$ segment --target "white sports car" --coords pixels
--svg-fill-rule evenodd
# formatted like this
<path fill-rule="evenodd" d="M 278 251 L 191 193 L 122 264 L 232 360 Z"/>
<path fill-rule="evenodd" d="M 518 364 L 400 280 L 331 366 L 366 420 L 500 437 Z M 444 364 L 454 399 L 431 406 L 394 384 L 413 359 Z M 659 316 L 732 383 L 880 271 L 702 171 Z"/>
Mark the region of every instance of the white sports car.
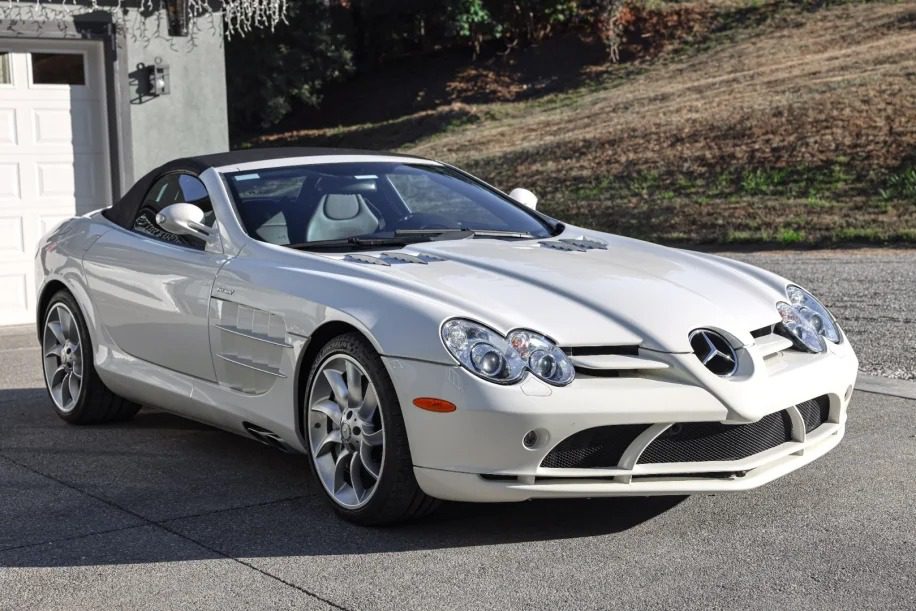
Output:
<path fill-rule="evenodd" d="M 64 222 L 43 239 L 37 255 L 39 332 L 47 387 L 58 415 L 75 424 L 127 419 L 144 403 L 309 456 L 317 482 L 340 515 L 363 524 L 389 523 L 429 513 L 439 499 L 489 502 L 544 498 L 715 493 L 759 487 L 816 459 L 840 443 L 858 365 L 852 347 L 828 310 L 813 295 L 779 276 L 739 262 L 566 225 L 536 211 L 534 194 L 519 188 L 508 195 L 449 165 L 416 157 L 321 149 L 267 149 L 176 159 L 145 176 L 114 206 Z"/>

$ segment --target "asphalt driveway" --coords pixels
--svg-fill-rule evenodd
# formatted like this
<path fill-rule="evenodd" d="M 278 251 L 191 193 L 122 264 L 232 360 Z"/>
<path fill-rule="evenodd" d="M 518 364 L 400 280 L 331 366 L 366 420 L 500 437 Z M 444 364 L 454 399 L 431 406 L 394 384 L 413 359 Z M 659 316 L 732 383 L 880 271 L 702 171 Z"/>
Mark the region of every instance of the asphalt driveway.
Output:
<path fill-rule="evenodd" d="M 363 529 L 339 521 L 308 482 L 306 460 L 149 408 L 128 424 L 93 427 L 70 427 L 54 416 L 42 385 L 33 335 L 0 332 L 0 609 L 153 608 L 344 608 L 348 609 L 625 608 L 916 608 L 916 400 L 857 391 L 853 401 L 846 440 L 833 452 L 805 468 L 759 490 L 734 495 L 681 498 L 533 502 L 510 505 L 449 505 L 420 523 L 389 529 Z M 897 325 L 898 336 L 912 333 L 911 324 Z"/>

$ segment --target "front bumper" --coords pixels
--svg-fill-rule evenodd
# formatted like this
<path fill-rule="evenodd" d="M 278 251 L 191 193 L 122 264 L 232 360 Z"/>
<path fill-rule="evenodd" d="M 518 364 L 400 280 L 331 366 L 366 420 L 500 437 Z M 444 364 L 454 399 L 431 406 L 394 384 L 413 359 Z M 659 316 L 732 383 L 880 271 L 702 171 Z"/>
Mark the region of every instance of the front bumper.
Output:
<path fill-rule="evenodd" d="M 536 498 L 573 498 L 592 497 L 684 495 L 734 492 L 752 489 L 764 485 L 813 461 L 835 447 L 843 437 L 844 427 L 835 425 L 830 431 L 811 443 L 790 443 L 778 453 L 767 457 L 759 465 L 741 475 L 725 479 L 718 477 L 703 477 L 701 473 L 693 473 L 686 477 L 676 473 L 619 481 L 614 478 L 534 478 L 525 484 L 521 479 L 514 482 L 488 480 L 479 475 L 415 467 L 414 471 L 420 486 L 428 495 L 447 500 L 478 502 L 502 502 L 521 501 Z M 692 471 L 688 463 L 679 463 L 685 474 Z"/>
<path fill-rule="evenodd" d="M 418 483 L 427 494 L 449 501 L 518 501 L 534 498 L 673 495 L 735 491 L 755 488 L 807 464 L 836 446 L 844 434 L 846 414 L 858 363 L 847 341 L 818 356 L 789 351 L 764 359 L 747 348 L 754 366 L 744 378 L 721 379 L 706 371 L 692 354 L 652 354 L 653 358 L 668 362 L 669 369 L 627 377 L 579 377 L 568 387 L 554 388 L 530 377 L 514 387 L 486 383 L 458 367 L 384 357 L 400 399 Z M 638 455 L 656 435 L 674 423 L 715 422 L 730 424 L 750 423 L 816 397 L 829 399 L 829 415 L 825 423 L 810 432 L 794 430 L 792 440 L 740 460 L 639 464 Z M 545 468 L 541 462 L 562 440 L 589 428 L 632 424 L 647 425 L 652 431 L 636 443 L 618 464 L 600 468 Z M 412 406 L 415 397 L 438 397 L 452 402 L 459 408 L 453 413 L 431 413 Z M 529 448 L 522 441 L 530 431 L 536 431 L 538 442 Z"/>

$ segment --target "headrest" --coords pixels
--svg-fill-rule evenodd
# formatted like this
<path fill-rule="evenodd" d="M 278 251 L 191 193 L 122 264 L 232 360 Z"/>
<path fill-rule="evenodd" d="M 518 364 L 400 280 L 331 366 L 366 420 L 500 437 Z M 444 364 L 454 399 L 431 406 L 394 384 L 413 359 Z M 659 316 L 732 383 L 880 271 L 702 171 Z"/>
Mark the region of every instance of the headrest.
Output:
<path fill-rule="evenodd" d="M 325 196 L 324 208 L 324 212 L 327 217 L 332 220 L 347 220 L 356 217 L 360 211 L 360 201 L 358 195 L 350 194 L 340 194 L 332 193 Z"/>

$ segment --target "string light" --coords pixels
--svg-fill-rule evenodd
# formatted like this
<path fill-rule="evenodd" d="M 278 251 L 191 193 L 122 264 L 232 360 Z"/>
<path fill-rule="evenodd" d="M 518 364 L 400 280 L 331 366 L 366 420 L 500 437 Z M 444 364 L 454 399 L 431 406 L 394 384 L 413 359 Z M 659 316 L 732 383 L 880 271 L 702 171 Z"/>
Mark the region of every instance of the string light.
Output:
<path fill-rule="evenodd" d="M 59 0 L 53 4 L 43 0 L 12 0 L 11 4 L 0 8 L 0 17 L 14 21 L 32 21 L 58 19 L 72 15 L 74 7 L 92 12 L 101 11 L 110 13 L 113 21 L 140 38 L 148 38 L 147 24 L 128 18 L 128 9 L 157 15 L 157 20 L 161 20 L 167 4 L 167 0 L 111 0 L 103 2 L 93 0 L 87 5 L 79 0 Z M 214 18 L 221 14 L 226 38 L 236 35 L 243 36 L 255 29 L 264 28 L 272 30 L 279 24 L 285 22 L 287 0 L 188 0 L 188 16 L 192 37 L 199 29 L 198 21 L 205 17 Z"/>

